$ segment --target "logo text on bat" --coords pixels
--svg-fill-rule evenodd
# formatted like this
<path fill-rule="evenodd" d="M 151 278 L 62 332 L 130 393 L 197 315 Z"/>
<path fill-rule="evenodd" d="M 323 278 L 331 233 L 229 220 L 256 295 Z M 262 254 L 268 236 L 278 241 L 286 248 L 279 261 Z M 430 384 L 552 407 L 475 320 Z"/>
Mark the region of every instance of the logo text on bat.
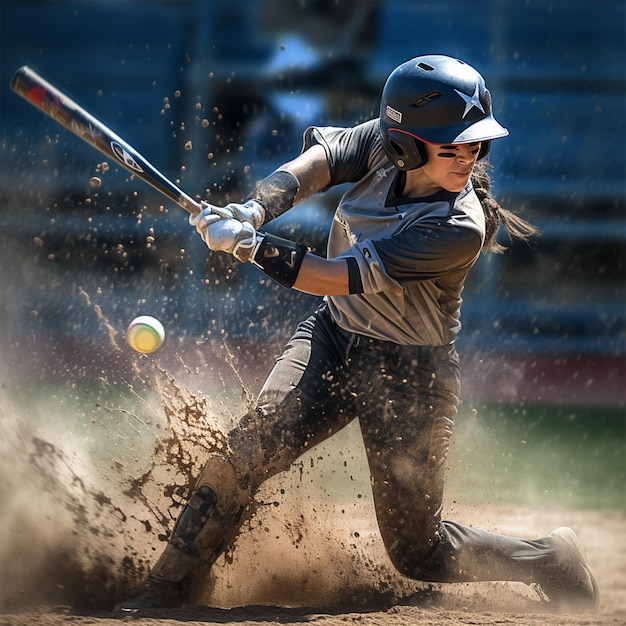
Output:
<path fill-rule="evenodd" d="M 138 172 L 143 172 L 143 170 L 135 160 L 118 142 L 112 141 L 110 145 L 112 150 L 118 159 L 124 163 L 129 167 L 134 170 Z"/>

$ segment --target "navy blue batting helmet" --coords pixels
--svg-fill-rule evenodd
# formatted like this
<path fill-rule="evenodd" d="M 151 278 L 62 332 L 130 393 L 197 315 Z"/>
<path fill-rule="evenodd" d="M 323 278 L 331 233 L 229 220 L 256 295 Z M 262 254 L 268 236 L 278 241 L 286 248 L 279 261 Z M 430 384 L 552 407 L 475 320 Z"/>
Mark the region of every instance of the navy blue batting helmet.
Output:
<path fill-rule="evenodd" d="M 482 142 L 478 159 L 486 157 L 489 152 L 491 140 L 508 135 L 508 130 L 499 124 L 493 116 L 490 94 L 480 73 L 463 61 L 443 55 L 426 55 L 417 57 L 398 66 L 387 79 L 381 99 L 380 122 L 383 147 L 389 159 L 400 169 L 406 171 L 423 166 L 426 162 L 425 143 L 438 144 L 448 144 Z"/>

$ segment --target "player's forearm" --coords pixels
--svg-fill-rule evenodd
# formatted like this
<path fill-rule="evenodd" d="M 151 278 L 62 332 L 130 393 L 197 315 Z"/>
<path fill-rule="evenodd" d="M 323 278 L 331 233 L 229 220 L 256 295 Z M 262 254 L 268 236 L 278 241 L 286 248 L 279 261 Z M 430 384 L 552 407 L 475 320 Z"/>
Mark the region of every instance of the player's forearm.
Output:
<path fill-rule="evenodd" d="M 331 178 L 325 152 L 321 146 L 314 146 L 297 157 L 279 168 L 262 180 L 258 181 L 253 190 L 247 195 L 247 200 L 254 200 L 261 204 L 264 219 L 273 219 L 281 215 L 314 193 L 323 189 L 329 185 Z"/>
<path fill-rule="evenodd" d="M 299 183 L 299 188 L 295 198 L 294 204 L 299 203 L 313 194 L 327 187 L 331 181 L 330 169 L 326 157 L 325 151 L 321 146 L 317 145 L 312 147 L 301 154 L 293 160 L 281 166 L 278 170 L 289 172 L 295 176 Z"/>
<path fill-rule="evenodd" d="M 345 259 L 336 259 L 328 260 L 310 253 L 305 255 L 293 288 L 306 293 L 319 296 L 349 295 L 350 291 L 348 266 Z"/>

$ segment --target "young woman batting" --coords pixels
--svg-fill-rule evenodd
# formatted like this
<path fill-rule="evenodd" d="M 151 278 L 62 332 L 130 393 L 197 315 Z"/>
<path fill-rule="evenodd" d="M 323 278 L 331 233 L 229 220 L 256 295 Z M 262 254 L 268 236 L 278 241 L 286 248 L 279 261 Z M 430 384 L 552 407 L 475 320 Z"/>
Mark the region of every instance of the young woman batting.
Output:
<path fill-rule="evenodd" d="M 518 581 L 535 586 L 554 608 L 586 611 L 598 605 L 598 588 L 574 531 L 563 527 L 540 539 L 528 540 L 486 532 L 441 519 L 446 459 L 460 393 L 459 362 L 454 342 L 460 330 L 461 294 L 466 277 L 482 251 L 499 251 L 494 235 L 500 224 L 510 235 L 526 238 L 535 232 L 532 226 L 499 206 L 491 196 L 486 161 L 491 142 L 509 133 L 493 116 L 490 94 L 481 75 L 467 63 L 447 56 L 429 55 L 406 61 L 391 73 L 383 90 L 379 118 L 349 128 L 313 127 L 305 131 L 303 152 L 258 183 L 246 202 L 213 212 L 210 206 L 190 220 L 210 249 L 230 253 L 243 262 L 251 262 L 283 286 L 324 297 L 324 303 L 297 327 L 265 382 L 256 403 L 228 435 L 229 452 L 209 458 L 161 556 L 139 596 L 117 606 L 126 610 L 183 603 L 186 576 L 199 564 L 210 564 L 233 542 L 243 513 L 261 483 L 289 467 L 300 455 L 358 418 L 367 456 L 378 526 L 390 559 L 399 572 L 414 579 L 433 582 Z M 262 225 L 312 194 L 343 183 L 352 183 L 334 213 L 325 259 L 309 252 L 305 246 L 262 232 Z"/>

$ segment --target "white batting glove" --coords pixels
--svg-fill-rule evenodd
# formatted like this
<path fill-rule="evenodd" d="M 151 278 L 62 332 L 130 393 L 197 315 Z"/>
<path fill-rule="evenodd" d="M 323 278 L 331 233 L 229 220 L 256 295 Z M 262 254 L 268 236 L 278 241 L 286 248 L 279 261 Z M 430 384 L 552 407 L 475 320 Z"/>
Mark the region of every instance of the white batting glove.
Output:
<path fill-rule="evenodd" d="M 253 252 L 257 239 L 257 234 L 252 225 L 234 218 L 224 217 L 211 212 L 211 207 L 205 207 L 199 214 L 190 216 L 189 221 L 190 225 L 195 226 L 202 239 L 211 250 L 226 252 L 243 262 L 247 261 Z"/>
<path fill-rule="evenodd" d="M 233 216 L 243 222 L 251 224 L 256 231 L 265 221 L 265 210 L 261 203 L 254 199 L 251 199 L 242 204 L 236 203 L 230 203 L 224 208 L 231 212 Z"/>

